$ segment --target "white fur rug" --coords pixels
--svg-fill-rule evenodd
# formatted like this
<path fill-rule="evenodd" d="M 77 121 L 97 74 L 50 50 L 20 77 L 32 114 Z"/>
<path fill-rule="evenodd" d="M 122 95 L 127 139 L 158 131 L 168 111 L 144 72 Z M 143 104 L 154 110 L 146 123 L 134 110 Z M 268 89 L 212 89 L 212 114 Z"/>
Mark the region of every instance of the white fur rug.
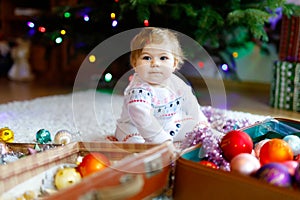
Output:
<path fill-rule="evenodd" d="M 35 141 L 36 132 L 41 129 L 49 130 L 53 139 L 58 130 L 67 130 L 74 135 L 73 141 L 97 141 L 104 140 L 105 136 L 113 134 L 116 126 L 116 121 L 120 113 L 123 99 L 121 95 L 113 95 L 93 90 L 87 90 L 85 91 L 79 91 L 66 95 L 58 95 L 39 98 L 28 101 L 18 101 L 0 105 L 0 128 L 4 127 L 8 127 L 14 132 L 15 136 L 14 142 L 23 143 L 31 143 Z M 223 116 L 234 119 L 246 119 L 251 123 L 252 123 L 266 119 L 266 116 L 254 115 L 255 114 L 224 110 L 214 109 L 215 111 L 222 112 Z"/>

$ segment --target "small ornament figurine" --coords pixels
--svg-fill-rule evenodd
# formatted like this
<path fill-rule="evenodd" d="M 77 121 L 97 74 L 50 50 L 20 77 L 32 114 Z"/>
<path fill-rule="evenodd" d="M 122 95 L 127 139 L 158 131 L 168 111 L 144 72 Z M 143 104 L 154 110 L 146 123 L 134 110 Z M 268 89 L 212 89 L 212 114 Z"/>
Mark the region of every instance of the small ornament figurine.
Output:
<path fill-rule="evenodd" d="M 14 132 L 10 129 L 7 127 L 3 127 L 5 128 L 1 128 L 0 131 L 0 141 L 9 142 L 7 143 L 12 143 L 14 140 Z"/>
<path fill-rule="evenodd" d="M 71 142 L 72 136 L 69 131 L 65 130 L 61 130 L 57 132 L 54 138 L 54 143 L 57 144 L 69 144 Z"/>
<path fill-rule="evenodd" d="M 11 52 L 11 56 L 13 60 L 13 64 L 9 71 L 8 72 L 8 76 L 11 80 L 22 81 L 28 81 L 33 79 L 34 77 L 32 73 L 31 72 L 31 68 L 28 60 L 30 55 L 30 42 L 31 41 L 20 38 L 16 38 L 16 46 L 12 48 Z"/>
<path fill-rule="evenodd" d="M 51 139 L 51 135 L 49 131 L 45 129 L 40 129 L 36 134 L 36 141 L 41 144 L 45 144 L 52 141 Z"/>

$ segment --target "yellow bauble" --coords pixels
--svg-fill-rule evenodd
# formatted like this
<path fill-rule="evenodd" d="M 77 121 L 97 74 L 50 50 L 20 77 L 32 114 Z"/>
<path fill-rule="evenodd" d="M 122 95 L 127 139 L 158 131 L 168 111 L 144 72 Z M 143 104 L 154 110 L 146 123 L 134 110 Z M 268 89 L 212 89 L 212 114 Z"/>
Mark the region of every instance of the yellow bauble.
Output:
<path fill-rule="evenodd" d="M 68 187 L 80 182 L 82 178 L 79 172 L 77 172 L 75 168 L 68 167 L 66 168 L 62 168 L 57 171 L 55 175 L 55 180 L 54 180 L 56 188 L 59 190 L 60 189 Z"/>
<path fill-rule="evenodd" d="M 12 143 L 14 140 L 14 132 L 8 128 L 6 127 L 2 128 L 0 130 L 0 141 L 9 142 L 7 143 Z"/>

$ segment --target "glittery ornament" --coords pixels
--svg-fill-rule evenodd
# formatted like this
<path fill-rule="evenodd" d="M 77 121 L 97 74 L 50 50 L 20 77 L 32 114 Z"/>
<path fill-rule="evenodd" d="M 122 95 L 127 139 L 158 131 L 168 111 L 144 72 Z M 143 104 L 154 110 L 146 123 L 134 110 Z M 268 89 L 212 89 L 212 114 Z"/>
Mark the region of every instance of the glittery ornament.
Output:
<path fill-rule="evenodd" d="M 7 127 L 3 127 L 5 128 L 1 128 L 0 131 L 0 141 L 9 142 L 7 143 L 12 143 L 14 140 L 14 132 L 10 129 Z"/>
<path fill-rule="evenodd" d="M 291 148 L 295 157 L 297 155 L 300 154 L 300 138 L 298 136 L 294 135 L 288 135 L 284 137 L 283 140 L 287 142 Z"/>
<path fill-rule="evenodd" d="M 71 142 L 72 136 L 69 131 L 65 130 L 61 130 L 57 132 L 54 138 L 54 143 L 57 144 L 69 144 Z"/>
<path fill-rule="evenodd" d="M 220 142 L 220 138 L 213 137 L 212 128 L 224 134 L 229 132 L 229 131 L 242 128 L 255 124 L 258 121 L 251 120 L 246 117 L 242 118 L 232 116 L 227 114 L 228 112 L 224 110 L 214 108 L 210 106 L 206 106 L 201 108 L 202 113 L 203 112 L 211 126 L 209 127 L 198 127 L 194 130 L 192 132 L 186 133 L 185 139 L 183 140 L 181 145 L 181 149 L 184 149 L 196 145 L 200 143 L 202 144 L 202 153 L 201 158 L 205 158 L 207 160 L 211 161 L 217 165 L 221 169 L 226 171 L 230 171 L 230 164 L 223 158 L 222 151 L 219 144 Z"/>
<path fill-rule="evenodd" d="M 230 167 L 228 162 L 223 158 L 222 153 L 222 152 L 219 145 L 220 139 L 219 137 L 214 135 L 211 128 L 207 126 L 201 125 L 200 125 L 192 132 L 187 133 L 185 139 L 182 143 L 181 148 L 184 149 L 197 144 L 201 143 L 201 149 L 203 149 L 204 154 L 202 155 L 204 159 L 213 163 L 219 167 L 219 169 L 221 169 L 225 171 L 230 171 Z"/>
<path fill-rule="evenodd" d="M 264 144 L 261 148 L 259 156 L 259 158 L 261 165 L 264 165 L 268 163 L 275 162 L 284 162 L 289 160 L 293 160 L 293 153 L 291 148 L 287 142 L 286 143 L 283 139 L 273 138 L 275 139 L 271 139 Z"/>
<path fill-rule="evenodd" d="M 45 144 L 52 141 L 51 139 L 51 135 L 49 131 L 45 129 L 40 129 L 36 134 L 36 141 L 41 144 Z"/>
<path fill-rule="evenodd" d="M 290 187 L 292 183 L 292 179 L 291 175 L 290 175 L 287 167 L 280 163 L 268 163 L 260 168 L 256 173 L 255 175 L 258 179 L 273 185 L 283 187 Z"/>

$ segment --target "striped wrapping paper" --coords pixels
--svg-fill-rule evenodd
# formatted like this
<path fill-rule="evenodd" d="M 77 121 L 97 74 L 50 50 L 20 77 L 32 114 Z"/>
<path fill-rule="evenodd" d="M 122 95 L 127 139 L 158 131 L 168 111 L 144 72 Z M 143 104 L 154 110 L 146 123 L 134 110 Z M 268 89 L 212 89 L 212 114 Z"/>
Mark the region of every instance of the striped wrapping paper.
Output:
<path fill-rule="evenodd" d="M 289 18 L 285 15 L 284 14 L 282 18 L 281 31 L 280 41 L 279 54 L 279 59 L 283 61 L 296 62 L 300 62 L 300 16 L 293 16 Z"/>
<path fill-rule="evenodd" d="M 296 111 L 300 112 L 300 84 L 299 80 L 300 74 L 300 63 L 283 61 L 276 61 L 273 66 L 273 79 L 271 83 L 271 88 L 270 103 L 273 107 L 281 109 Z"/>

